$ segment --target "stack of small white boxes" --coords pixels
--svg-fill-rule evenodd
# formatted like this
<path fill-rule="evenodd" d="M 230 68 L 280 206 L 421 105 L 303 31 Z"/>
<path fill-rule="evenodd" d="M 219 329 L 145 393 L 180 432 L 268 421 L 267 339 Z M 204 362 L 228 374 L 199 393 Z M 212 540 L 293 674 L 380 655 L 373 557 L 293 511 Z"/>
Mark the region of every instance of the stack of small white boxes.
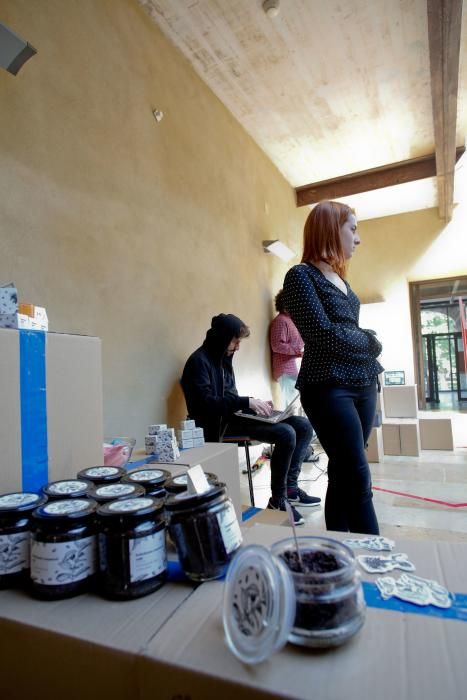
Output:
<path fill-rule="evenodd" d="M 175 432 L 173 428 L 168 428 L 166 424 L 149 425 L 148 434 L 145 439 L 146 454 L 156 453 L 159 461 L 164 462 L 173 462 L 180 457 L 180 454 L 175 436 Z"/>
<path fill-rule="evenodd" d="M 145 438 L 145 442 L 146 454 L 157 454 L 158 461 L 165 462 L 173 462 L 180 457 L 179 447 L 183 449 L 199 447 L 205 444 L 203 428 L 197 428 L 194 420 L 184 420 L 180 422 L 180 428 L 177 432 L 176 438 L 174 428 L 168 428 L 166 424 L 158 424 L 150 425 L 148 429 L 148 434 Z"/>
<path fill-rule="evenodd" d="M 203 428 L 197 428 L 194 420 L 182 420 L 180 423 L 180 428 L 177 432 L 178 443 L 180 448 L 183 449 L 199 447 L 205 444 L 204 433 Z"/>

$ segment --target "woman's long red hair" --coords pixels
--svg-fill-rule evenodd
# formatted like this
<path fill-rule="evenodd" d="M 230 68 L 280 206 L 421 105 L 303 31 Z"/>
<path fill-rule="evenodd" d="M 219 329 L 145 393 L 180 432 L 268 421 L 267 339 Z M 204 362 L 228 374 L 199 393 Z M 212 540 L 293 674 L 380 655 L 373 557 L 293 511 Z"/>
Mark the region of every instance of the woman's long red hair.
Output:
<path fill-rule="evenodd" d="M 340 229 L 351 214 L 355 214 L 354 210 L 345 204 L 333 201 L 322 201 L 315 206 L 310 213 L 305 223 L 304 230 L 304 242 L 302 262 L 316 263 L 323 261 L 329 264 L 332 270 L 344 278 L 346 271 L 346 263 L 340 237 Z"/>

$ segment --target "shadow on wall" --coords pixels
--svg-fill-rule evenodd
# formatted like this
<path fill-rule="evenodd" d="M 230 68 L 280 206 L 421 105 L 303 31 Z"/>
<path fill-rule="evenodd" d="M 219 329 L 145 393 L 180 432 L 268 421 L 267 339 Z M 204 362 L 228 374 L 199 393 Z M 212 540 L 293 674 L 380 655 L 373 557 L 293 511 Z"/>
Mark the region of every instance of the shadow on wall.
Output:
<path fill-rule="evenodd" d="M 187 413 L 186 404 L 180 382 L 177 380 L 173 385 L 171 390 L 168 395 L 167 400 L 167 424 L 170 426 L 179 426 L 181 420 L 185 420 Z"/>

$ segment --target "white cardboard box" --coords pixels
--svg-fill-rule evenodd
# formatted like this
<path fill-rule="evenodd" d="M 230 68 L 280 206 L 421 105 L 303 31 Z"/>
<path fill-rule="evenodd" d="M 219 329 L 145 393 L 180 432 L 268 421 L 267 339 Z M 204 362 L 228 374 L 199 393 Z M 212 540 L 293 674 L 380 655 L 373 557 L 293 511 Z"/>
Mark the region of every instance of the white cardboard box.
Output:
<path fill-rule="evenodd" d="M 400 386 L 384 386 L 382 391 L 383 395 L 384 411 L 385 418 L 416 418 L 418 410 L 417 389 L 416 385 L 404 385 Z"/>
<path fill-rule="evenodd" d="M 63 334 L 0 329 L 0 442 L 2 453 L 2 467 L 0 471 L 0 492 L 25 489 L 34 490 L 47 481 L 75 476 L 80 469 L 103 463 L 101 342 L 98 338 Z"/>

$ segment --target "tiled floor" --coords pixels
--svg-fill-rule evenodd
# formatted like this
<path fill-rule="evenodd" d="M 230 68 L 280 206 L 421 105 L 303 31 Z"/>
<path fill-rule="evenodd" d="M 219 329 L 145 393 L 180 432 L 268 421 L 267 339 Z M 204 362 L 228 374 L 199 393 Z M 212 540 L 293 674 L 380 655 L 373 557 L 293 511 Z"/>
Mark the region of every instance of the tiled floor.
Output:
<path fill-rule="evenodd" d="M 391 537 L 407 537 L 415 539 L 430 539 L 467 542 L 467 415 L 457 416 L 453 422 L 455 448 L 453 452 L 441 451 L 422 451 L 419 457 L 385 457 L 382 463 L 370 465 L 374 490 L 374 502 L 382 534 Z M 312 495 L 321 497 L 324 504 L 327 485 L 327 456 L 321 453 L 319 463 L 303 463 L 300 486 Z M 270 495 L 269 482 L 270 478 L 269 461 L 253 477 L 256 506 L 265 508 Z M 325 530 L 324 507 L 300 508 L 306 523 L 320 530 Z M 249 505 L 249 497 L 247 476 L 241 475 L 242 502 Z M 322 450 L 318 444 L 316 451 Z M 461 503 L 465 506 L 455 506 Z"/>

